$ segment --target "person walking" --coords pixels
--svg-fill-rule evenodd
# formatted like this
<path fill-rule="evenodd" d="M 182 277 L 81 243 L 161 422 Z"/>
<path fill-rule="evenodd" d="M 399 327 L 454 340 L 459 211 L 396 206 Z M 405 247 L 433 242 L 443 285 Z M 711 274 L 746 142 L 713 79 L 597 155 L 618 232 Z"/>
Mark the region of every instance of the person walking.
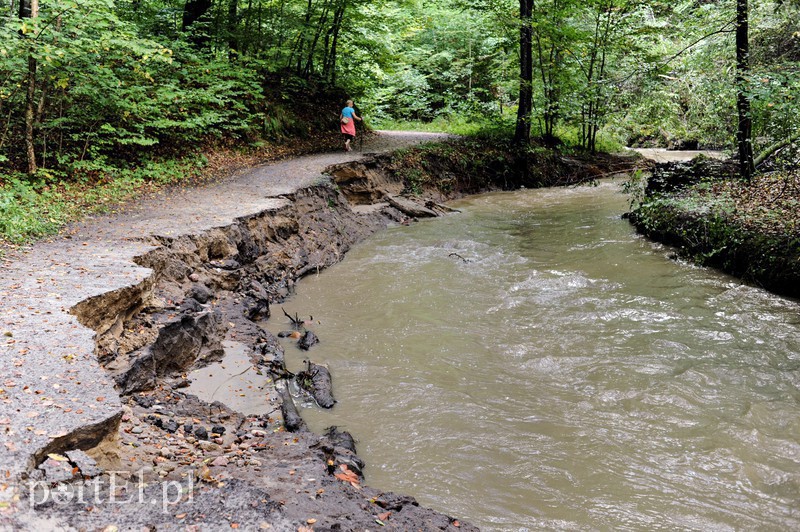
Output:
<path fill-rule="evenodd" d="M 341 132 L 345 140 L 345 151 L 352 151 L 350 144 L 356 135 L 356 130 L 354 120 L 362 121 L 362 118 L 357 115 L 353 107 L 353 100 L 347 100 L 345 108 L 340 113 Z"/>

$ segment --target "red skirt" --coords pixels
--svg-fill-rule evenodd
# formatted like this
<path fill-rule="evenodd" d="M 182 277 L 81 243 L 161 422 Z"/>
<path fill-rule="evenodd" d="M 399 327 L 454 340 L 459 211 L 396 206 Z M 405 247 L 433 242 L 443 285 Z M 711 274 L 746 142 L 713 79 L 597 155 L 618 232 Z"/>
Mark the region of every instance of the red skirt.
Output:
<path fill-rule="evenodd" d="M 355 125 L 354 118 L 349 118 L 348 123 L 341 123 L 341 133 L 353 136 L 357 135 L 356 134 L 356 130 Z"/>

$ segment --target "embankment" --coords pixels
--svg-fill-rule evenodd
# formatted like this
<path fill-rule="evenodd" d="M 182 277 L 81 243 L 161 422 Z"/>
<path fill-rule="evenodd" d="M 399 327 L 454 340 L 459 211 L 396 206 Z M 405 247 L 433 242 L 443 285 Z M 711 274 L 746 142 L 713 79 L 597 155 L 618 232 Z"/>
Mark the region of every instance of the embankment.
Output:
<path fill-rule="evenodd" d="M 40 284 L 33 313 L 55 316 L 82 338 L 78 344 L 58 344 L 72 350 L 47 359 L 59 365 L 22 373 L 6 395 L 0 424 L 7 426 L 9 459 L 16 460 L 2 513 L 11 525 L 27 529 L 41 522 L 66 527 L 148 526 L 169 529 L 189 526 L 297 529 L 302 525 L 322 529 L 363 529 L 387 520 L 401 529 L 470 529 L 465 523 L 417 505 L 413 498 L 381 492 L 361 485 L 361 463 L 347 437 L 335 431 L 320 436 L 305 431 L 300 420 L 286 425 L 283 418 L 294 413 L 288 391 L 294 376 L 285 369 L 282 344 L 261 326 L 301 277 L 339 262 L 352 245 L 385 226 L 448 211 L 439 202 L 468 193 L 546 184 L 547 171 L 515 173 L 503 151 L 475 151 L 462 144 L 446 144 L 387 155 L 376 155 L 329 166 L 330 180 L 314 178 L 313 183 L 286 185 L 292 171 L 308 172 L 308 162 L 281 169 L 283 182 L 263 198 L 260 182 L 221 186 L 204 194 L 202 225 L 195 229 L 161 230 L 153 237 L 121 238 L 118 230 L 78 244 L 61 239 L 49 250 L 50 270 L 65 269 L 58 281 L 67 287 L 68 298 L 56 297 L 54 276 L 0 287 L 19 300 Z M 198 399 L 191 389 L 192 372 L 210 367 L 234 349 L 243 352 L 263 394 L 265 407 L 261 414 L 244 415 L 219 402 Z M 633 159 L 604 159 L 599 163 L 549 156 L 541 166 L 563 183 L 579 182 L 633 167 Z M 13 332 L 14 353 L 4 360 L 18 368 L 37 364 L 26 357 L 37 340 L 46 351 L 47 343 L 27 316 Z M 170 205 L 164 220 L 180 215 L 201 219 L 192 197 Z M 56 499 L 51 488 L 57 487 L 91 495 Z M 123 240 L 129 244 L 120 258 L 113 248 Z M 119 504 L 119 483 L 125 481 L 125 504 Z M 31 402 L 25 409 L 9 407 L 17 399 Z M 21 262 L 14 275 L 25 278 L 26 264 Z M 177 486 L 177 493 L 167 498 L 164 489 Z M 127 252 L 135 252 L 134 264 L 125 262 Z M 51 433 L 48 424 L 59 425 L 69 424 Z M 295 323 L 299 333 L 303 328 L 302 318 Z M 79 262 L 95 262 L 89 269 Z"/>
<path fill-rule="evenodd" d="M 646 187 L 641 204 L 630 213 L 630 219 L 639 232 L 650 238 L 678 248 L 680 255 L 699 264 L 718 268 L 747 282 L 785 296 L 800 297 L 800 228 L 798 224 L 797 203 L 800 199 L 800 177 L 796 174 L 778 174 L 755 176 L 749 184 L 737 179 L 735 166 L 730 163 L 701 158 L 687 163 L 661 163 L 656 165 Z"/>

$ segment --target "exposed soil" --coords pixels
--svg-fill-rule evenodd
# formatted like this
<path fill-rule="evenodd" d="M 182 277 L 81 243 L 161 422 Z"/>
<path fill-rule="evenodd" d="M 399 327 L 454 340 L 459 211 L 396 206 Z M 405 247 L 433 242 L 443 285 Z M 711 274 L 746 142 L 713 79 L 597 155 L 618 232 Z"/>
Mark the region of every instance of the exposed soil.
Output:
<path fill-rule="evenodd" d="M 43 243 L 11 260 L 0 290 L 6 298 L 4 370 L 16 378 L 0 391 L 0 427 L 7 437 L 8 485 L 0 485 L 0 524 L 14 528 L 123 529 L 194 529 L 363 530 L 380 526 L 403 530 L 475 529 L 446 515 L 421 507 L 410 497 L 384 493 L 361 485 L 363 464 L 358 458 L 352 438 L 333 429 L 323 436 L 306 431 L 301 419 L 284 423 L 294 412 L 290 391 L 298 392 L 284 366 L 281 344 L 259 324 L 271 315 L 273 305 L 290 295 L 295 280 L 339 261 L 352 245 L 387 224 L 407 221 L 409 215 L 383 202 L 365 214 L 355 211 L 338 188 L 320 174 L 327 165 L 351 158 L 337 154 L 286 161 L 191 193 L 176 193 L 167 204 L 155 197 L 114 218 L 87 221 L 52 242 Z M 230 341 L 246 347 L 253 369 L 262 378 L 267 414 L 246 416 L 218 403 L 209 404 L 185 392 L 190 372 L 221 359 Z M 92 353 L 77 354 L 82 344 L 70 344 L 71 353 L 38 363 L 29 355 L 49 350 L 48 342 L 70 342 L 62 336 L 43 337 L 35 332 L 53 316 L 70 324 L 66 310 L 94 334 Z M 26 284 L 34 267 L 60 270 L 59 281 L 42 277 L 32 286 L 45 285 L 41 297 Z M 77 403 L 72 408 L 50 399 L 39 381 L 39 374 Z M 132 249 L 135 264 L 130 274 L 108 282 Z M 436 137 L 427 135 L 400 135 L 387 145 L 408 145 Z M 84 287 L 87 272 L 98 281 L 54 301 L 58 288 Z M 77 362 L 85 373 L 78 379 L 61 380 Z M 103 250 L 121 259 L 103 262 Z M 65 426 L 54 439 L 50 425 Z M 159 235 L 131 241 L 131 234 Z M 54 362 L 66 365 L 64 370 L 45 366 Z M 32 395 L 31 404 L 15 408 Z"/>
<path fill-rule="evenodd" d="M 648 182 L 642 204 L 629 215 L 639 232 L 653 239 L 678 247 L 681 255 L 703 265 L 717 267 L 750 283 L 782 295 L 800 298 L 800 171 L 770 172 L 754 176 L 748 183 L 738 179 L 735 162 L 700 158 L 687 163 L 670 162 L 657 164 Z"/>
<path fill-rule="evenodd" d="M 334 429 L 322 436 L 309 433 L 293 405 L 292 395 L 308 393 L 323 407 L 335 407 L 329 375 L 313 364 L 313 340 L 300 316 L 287 323 L 312 362 L 299 378 L 286 371 L 282 345 L 261 325 L 290 294 L 297 279 L 338 262 L 352 245 L 387 225 L 450 212 L 438 202 L 483 190 L 542 184 L 542 173 L 518 179 L 506 168 L 507 154 L 498 149 L 492 161 L 464 158 L 464 147 L 399 157 L 332 154 L 295 159 L 268 166 L 205 187 L 148 199 L 116 217 L 88 221 L 12 260 L 0 290 L 9 303 L 2 317 L 9 328 L 9 356 L 0 358 L 16 379 L 0 399 L 0 423 L 10 439 L 3 458 L 11 462 L 0 518 L 23 529 L 39 527 L 199 529 L 235 528 L 293 530 L 362 530 L 383 526 L 403 530 L 474 529 L 470 525 L 418 505 L 411 497 L 381 493 L 362 485 L 363 465 L 349 436 Z M 244 346 L 254 374 L 261 378 L 266 413 L 248 416 L 186 392 L 192 372 L 221 360 L 230 344 Z M 636 160 L 610 157 L 590 161 L 571 157 L 548 157 L 541 168 L 551 169 L 558 184 L 577 183 L 632 168 Z M 375 137 L 369 150 L 409 146 L 442 136 L 392 133 Z M 37 335 L 45 314 L 58 322 L 51 327 L 79 331 L 81 340 Z M 78 402 L 78 409 L 50 399 L 39 380 L 59 377 L 53 388 Z M 46 267 L 60 275 L 30 280 L 31 272 Z M 421 169 L 438 180 L 417 181 Z M 59 497 L 55 493 L 75 494 L 83 485 L 85 496 Z M 61 379 L 78 365 L 82 376 Z M 47 404 L 45 415 L 25 415 Z M 59 424 L 56 438 L 48 424 Z M 68 454 L 83 449 L 89 456 Z M 32 352 L 51 355 L 38 360 Z"/>

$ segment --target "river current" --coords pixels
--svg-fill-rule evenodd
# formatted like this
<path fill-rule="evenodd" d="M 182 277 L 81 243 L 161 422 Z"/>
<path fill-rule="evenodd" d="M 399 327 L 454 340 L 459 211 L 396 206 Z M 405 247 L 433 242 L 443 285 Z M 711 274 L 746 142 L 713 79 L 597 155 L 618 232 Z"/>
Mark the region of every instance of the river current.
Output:
<path fill-rule="evenodd" d="M 297 372 L 306 356 L 331 367 L 338 404 L 328 411 L 309 405 L 301 413 L 316 432 L 335 424 L 352 433 L 366 465 L 366 480 L 372 487 L 414 495 L 420 503 L 459 517 L 488 530 L 589 529 L 666 530 L 800 529 L 800 305 L 715 272 L 670 259 L 670 250 L 641 239 L 620 216 L 628 207 L 618 182 L 605 181 L 596 187 L 532 190 L 474 196 L 451 204 L 463 212 L 383 231 L 351 251 L 342 263 L 298 283 L 296 294 L 282 306 L 291 314 L 314 315 L 312 329 L 322 341 L 307 354 L 286 343 L 287 366 Z M 287 328 L 275 308 L 268 329 Z"/>

